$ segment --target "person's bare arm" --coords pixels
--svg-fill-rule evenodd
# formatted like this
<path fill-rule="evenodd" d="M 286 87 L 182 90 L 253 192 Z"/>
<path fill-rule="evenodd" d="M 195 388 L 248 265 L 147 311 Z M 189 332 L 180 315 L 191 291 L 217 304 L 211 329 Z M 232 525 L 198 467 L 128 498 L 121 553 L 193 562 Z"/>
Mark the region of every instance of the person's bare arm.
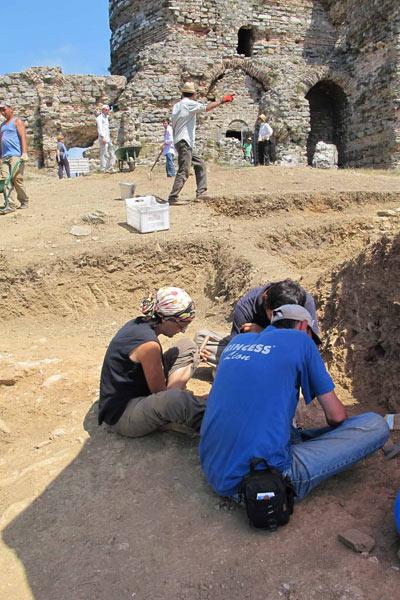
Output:
<path fill-rule="evenodd" d="M 245 323 L 241 326 L 240 331 L 242 333 L 259 333 L 264 330 L 263 329 L 262 327 L 255 323 Z"/>
<path fill-rule="evenodd" d="M 141 363 L 148 386 L 151 393 L 156 393 L 167 389 L 166 381 L 161 358 L 161 350 L 159 344 L 153 340 L 142 344 L 133 350 L 129 356 L 130 360 L 133 362 L 139 362 Z"/>
<path fill-rule="evenodd" d="M 22 154 L 26 154 L 27 153 L 27 149 L 26 132 L 24 123 L 19 119 L 15 119 L 15 124 L 20 141 Z"/>
<path fill-rule="evenodd" d="M 334 426 L 339 424 L 346 420 L 347 416 L 345 408 L 338 398 L 335 392 L 332 391 L 325 394 L 318 396 L 318 400 L 324 411 L 326 420 L 329 425 Z"/>
<path fill-rule="evenodd" d="M 222 105 L 222 104 L 231 102 L 235 99 L 233 94 L 227 94 L 223 96 L 218 100 L 211 102 L 208 103 L 205 110 L 208 112 Z"/>
<path fill-rule="evenodd" d="M 224 103 L 222 97 L 221 99 L 211 102 L 208 103 L 206 107 L 206 112 L 208 112 L 220 106 Z"/>

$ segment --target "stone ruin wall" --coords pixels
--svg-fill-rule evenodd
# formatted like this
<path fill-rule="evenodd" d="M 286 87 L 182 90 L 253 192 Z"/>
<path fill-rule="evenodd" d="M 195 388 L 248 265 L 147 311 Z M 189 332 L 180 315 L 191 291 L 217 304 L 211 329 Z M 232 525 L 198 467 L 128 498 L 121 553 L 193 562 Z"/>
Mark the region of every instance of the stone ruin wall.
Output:
<path fill-rule="evenodd" d="M 269 113 L 273 127 L 279 131 L 278 159 L 307 163 L 307 141 L 310 129 L 310 105 L 306 95 L 320 82 L 328 82 L 328 88 L 338 109 L 336 137 L 340 138 L 342 166 L 400 167 L 400 121 L 399 113 L 400 81 L 400 6 L 398 0 L 319 0 L 272 0 L 268 2 L 239 0 L 149 0 L 145 3 L 138 0 L 110 0 L 112 72 L 125 75 L 129 80 L 126 92 L 142 137 L 150 141 L 157 137 L 160 119 L 169 112 L 184 80 L 191 79 L 196 82 L 202 96 L 211 98 L 228 89 L 238 93 L 235 103 L 207 115 L 199 127 L 199 144 L 204 145 L 221 138 L 233 120 L 242 119 L 252 127 L 258 110 Z M 237 55 L 238 32 L 241 27 L 252 27 L 254 38 L 252 57 Z M 323 119 L 332 119 L 327 108 L 319 110 L 317 97 L 314 113 L 319 121 L 313 133 L 326 141 L 336 141 Z"/>
<path fill-rule="evenodd" d="M 59 68 L 35 67 L 21 73 L 13 73 L 0 77 L 0 97 L 6 99 L 12 103 L 16 114 L 24 120 L 27 130 L 28 152 L 33 163 L 40 167 L 53 167 L 55 162 L 56 146 L 56 135 L 61 132 L 64 134 L 67 147 L 91 147 L 97 139 L 96 118 L 100 111 L 99 107 L 106 102 L 112 104 L 116 102 L 126 86 L 126 78 L 120 76 L 100 77 L 83 75 L 64 75 Z M 122 140 L 125 135 L 123 131 L 123 121 L 117 112 L 112 120 L 113 138 Z"/>
<path fill-rule="evenodd" d="M 162 136 L 161 122 L 180 95 L 179 88 L 186 79 L 195 80 L 202 98 L 212 99 L 229 90 L 236 93 L 235 102 L 210 113 L 200 119 L 197 144 L 208 159 L 241 160 L 240 149 L 224 135 L 233 122 L 243 121 L 251 130 L 260 111 L 266 112 L 277 134 L 277 159 L 286 164 L 307 164 L 317 141 L 338 142 L 342 166 L 400 167 L 400 5 L 398 0 L 319 0 L 276 0 L 266 1 L 232 0 L 110 0 L 111 48 L 111 77 L 65 75 L 57 68 L 39 67 L 0 77 L 0 95 L 11 99 L 18 113 L 26 120 L 30 153 L 40 165 L 54 166 L 56 133 L 64 132 L 67 146 L 89 147 L 95 142 L 92 154 L 97 155 L 95 118 L 102 102 L 118 105 L 118 111 L 111 115 L 113 138 L 117 145 L 130 145 L 140 139 L 143 145 L 141 157 L 152 161 L 157 153 Z M 252 56 L 237 54 L 238 32 L 241 27 L 251 27 L 253 39 Z M 331 94 L 337 109 L 336 133 L 332 126 L 331 107 L 323 104 L 325 92 Z"/>
<path fill-rule="evenodd" d="M 365 3 L 354 0 L 328 0 L 330 16 L 339 33 L 335 60 L 342 64 L 341 70 L 349 79 L 351 123 L 348 152 L 349 162 L 358 166 L 379 166 L 400 167 L 400 3 L 396 0 L 369 0 Z"/>

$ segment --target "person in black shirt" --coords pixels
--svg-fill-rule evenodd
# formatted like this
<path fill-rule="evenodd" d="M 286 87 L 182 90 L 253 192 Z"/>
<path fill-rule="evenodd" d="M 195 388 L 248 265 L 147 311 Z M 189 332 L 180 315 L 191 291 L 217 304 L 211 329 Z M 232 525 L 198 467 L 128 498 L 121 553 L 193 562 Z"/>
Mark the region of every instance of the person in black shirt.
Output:
<path fill-rule="evenodd" d="M 180 340 L 164 354 L 157 336 L 161 334 L 170 337 L 184 331 L 193 319 L 195 314 L 194 305 L 189 295 L 182 289 L 173 287 L 160 288 L 154 295 L 143 300 L 141 308 L 144 316 L 131 320 L 122 327 L 111 341 L 105 356 L 100 379 L 99 424 L 105 423 L 111 426 L 113 431 L 131 437 L 140 437 L 171 423 L 183 425 L 195 430 L 199 429 L 205 408 L 205 399 L 196 397 L 184 387 L 199 363 L 198 350 L 195 343 L 188 339 Z"/>
<path fill-rule="evenodd" d="M 260 333 L 269 325 L 272 311 L 282 305 L 289 304 L 297 304 L 303 306 L 308 310 L 316 324 L 317 331 L 319 331 L 314 298 L 300 286 L 300 284 L 290 279 L 268 283 L 252 289 L 239 299 L 233 311 L 232 324 L 230 336 L 210 330 L 200 330 L 195 337 L 196 345 L 201 349 L 200 356 L 202 360 L 215 367 L 218 363 L 221 355 L 226 346 L 234 336 L 240 333 Z M 320 335 L 315 337 L 316 344 L 320 344 Z"/>

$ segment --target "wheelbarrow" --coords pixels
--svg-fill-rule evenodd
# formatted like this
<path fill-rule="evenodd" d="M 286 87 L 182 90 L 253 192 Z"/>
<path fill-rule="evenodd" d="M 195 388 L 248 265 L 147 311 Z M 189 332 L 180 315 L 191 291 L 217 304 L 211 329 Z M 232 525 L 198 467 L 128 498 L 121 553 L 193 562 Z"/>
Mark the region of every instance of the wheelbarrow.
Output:
<path fill-rule="evenodd" d="M 0 205 L 0 211 L 4 211 L 8 207 L 9 203 L 9 198 L 13 188 L 13 182 L 14 178 L 17 173 L 21 163 L 19 158 L 15 163 L 9 174 L 6 178 L 0 178 L 0 192 L 3 196 L 4 201 L 3 205 Z"/>
<path fill-rule="evenodd" d="M 121 147 L 117 149 L 115 153 L 118 164 L 118 169 L 122 172 L 124 167 L 124 163 L 127 162 L 129 171 L 133 171 L 136 166 L 136 160 L 139 155 L 141 147 L 140 145 L 136 145 L 138 146 Z"/>

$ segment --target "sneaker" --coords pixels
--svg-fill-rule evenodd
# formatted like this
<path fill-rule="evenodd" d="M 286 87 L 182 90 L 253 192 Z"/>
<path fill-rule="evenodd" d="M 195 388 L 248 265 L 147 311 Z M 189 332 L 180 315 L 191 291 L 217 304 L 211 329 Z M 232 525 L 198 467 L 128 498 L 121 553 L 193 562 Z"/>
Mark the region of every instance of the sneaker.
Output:
<path fill-rule="evenodd" d="M 207 190 L 204 190 L 196 194 L 196 196 L 194 200 L 196 202 L 201 202 L 201 201 L 206 199 L 209 197 L 207 193 Z"/>
<path fill-rule="evenodd" d="M 19 209 L 25 209 L 29 208 L 29 204 L 26 202 L 23 203 L 22 202 L 18 208 Z"/>
<path fill-rule="evenodd" d="M 8 206 L 5 208 L 0 210 L 0 214 L 2 215 L 12 213 L 16 211 L 16 209 Z"/>

